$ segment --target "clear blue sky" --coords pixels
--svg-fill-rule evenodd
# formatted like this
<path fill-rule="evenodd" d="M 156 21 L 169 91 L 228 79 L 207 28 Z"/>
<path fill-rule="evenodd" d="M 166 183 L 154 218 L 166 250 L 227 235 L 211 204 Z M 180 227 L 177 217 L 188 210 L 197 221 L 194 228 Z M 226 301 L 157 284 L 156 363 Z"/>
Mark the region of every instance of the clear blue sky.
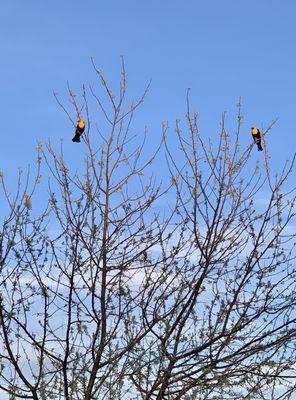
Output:
<path fill-rule="evenodd" d="M 71 142 L 72 128 L 55 102 L 52 94 L 54 90 L 65 96 L 67 79 L 75 90 L 84 82 L 88 83 L 96 80 L 89 57 L 93 58 L 112 83 L 118 78 L 121 54 L 125 56 L 132 94 L 137 95 L 148 81 L 152 79 L 151 91 L 141 113 L 141 123 L 148 126 L 152 140 L 157 140 L 163 119 L 171 121 L 184 115 L 186 87 L 192 87 L 192 106 L 200 112 L 201 122 L 208 133 L 217 132 L 220 115 L 226 109 L 230 110 L 230 119 L 233 114 L 238 97 L 242 96 L 244 105 L 246 138 L 252 125 L 265 126 L 275 117 L 279 118 L 278 124 L 269 138 L 270 153 L 274 160 L 286 160 L 295 149 L 296 73 L 296 4 L 295 0 L 185 0 L 152 0 L 146 1 L 132 0 L 118 1 L 80 0 L 54 0 L 48 1 L 26 0 L 7 0 L 0 3 L 1 20 L 0 29 L 1 61 L 0 87 L 1 127 L 0 170 L 8 171 L 31 162 L 34 157 L 37 141 L 49 138 L 55 143 L 62 137 L 69 141 L 69 152 L 75 155 L 78 150 Z"/>

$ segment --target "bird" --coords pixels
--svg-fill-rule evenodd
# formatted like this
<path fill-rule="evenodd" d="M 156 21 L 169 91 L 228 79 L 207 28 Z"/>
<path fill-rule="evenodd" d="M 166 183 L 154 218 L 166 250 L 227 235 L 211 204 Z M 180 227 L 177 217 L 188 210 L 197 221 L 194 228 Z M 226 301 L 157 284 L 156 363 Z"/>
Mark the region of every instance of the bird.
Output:
<path fill-rule="evenodd" d="M 81 136 L 84 132 L 85 128 L 85 124 L 84 120 L 80 118 L 77 124 L 76 128 L 75 135 L 72 139 L 73 142 L 77 142 L 78 143 L 80 142 L 80 138 Z"/>
<path fill-rule="evenodd" d="M 254 141 L 257 145 L 258 151 L 263 151 L 263 149 L 261 143 L 261 134 L 260 130 L 256 127 L 252 127 L 251 130 L 251 131 Z"/>

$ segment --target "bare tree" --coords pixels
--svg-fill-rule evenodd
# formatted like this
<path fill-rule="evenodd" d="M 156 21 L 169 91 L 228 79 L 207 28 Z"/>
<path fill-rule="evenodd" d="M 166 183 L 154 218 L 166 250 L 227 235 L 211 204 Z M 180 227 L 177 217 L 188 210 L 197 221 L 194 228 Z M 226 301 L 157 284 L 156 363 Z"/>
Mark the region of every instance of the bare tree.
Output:
<path fill-rule="evenodd" d="M 223 115 L 220 133 L 213 144 L 198 131 L 198 114 L 191 113 L 188 99 L 184 126 L 178 120 L 173 133 L 165 122 L 156 150 L 148 155 L 145 131 L 142 143 L 133 132 L 132 124 L 135 113 L 143 102 L 149 87 L 137 101 L 128 106 L 125 66 L 122 62 L 122 76 L 118 93 L 114 96 L 101 71 L 94 67 L 105 97 L 95 87 L 83 88 L 80 101 L 69 87 L 69 94 L 74 113 L 55 97 L 74 127 L 77 119 L 83 116 L 87 123 L 81 148 L 83 159 L 70 167 L 63 142 L 58 152 L 50 143 L 39 145 L 36 176 L 29 171 L 24 179 L 21 171 L 16 195 L 10 194 L 2 174 L 1 178 L 3 198 L 8 210 L 0 231 L 0 262 L 1 268 L 0 321 L 1 349 L 0 390 L 10 399 L 154 399 L 292 399 L 294 394 L 295 362 L 295 283 L 293 218 L 295 214 L 295 194 L 287 182 L 295 162 L 287 163 L 280 174 L 273 176 L 270 170 L 267 145 L 262 165 L 254 164 L 254 146 L 241 147 L 242 116 L 239 103 L 236 133 L 227 133 Z M 164 185 L 152 165 L 156 156 L 163 156 L 169 183 Z M 90 108 L 95 101 L 104 120 L 96 127 Z M 43 211 L 35 206 L 42 197 L 37 188 L 47 189 L 48 201 Z M 41 179 L 42 164 L 50 176 L 47 187 Z M 174 147 L 173 134 L 179 140 L 178 151 Z M 259 204 L 258 197 L 263 194 L 265 200 Z"/>

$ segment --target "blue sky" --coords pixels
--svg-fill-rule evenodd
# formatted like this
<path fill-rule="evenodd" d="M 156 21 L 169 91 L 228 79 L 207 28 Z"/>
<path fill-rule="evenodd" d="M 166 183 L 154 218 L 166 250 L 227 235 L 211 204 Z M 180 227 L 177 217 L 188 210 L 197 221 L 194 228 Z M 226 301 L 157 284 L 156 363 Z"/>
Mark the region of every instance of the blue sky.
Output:
<path fill-rule="evenodd" d="M 55 102 L 51 92 L 55 91 L 65 98 L 67 80 L 73 89 L 78 90 L 82 83 L 93 82 L 96 78 L 90 62 L 91 56 L 113 84 L 117 82 L 120 69 L 120 54 L 125 57 L 132 96 L 139 95 L 147 82 L 152 79 L 151 89 L 138 121 L 139 127 L 148 125 L 151 140 L 156 142 L 159 137 L 163 120 L 169 120 L 172 124 L 176 117 L 183 117 L 185 112 L 185 99 L 187 86 L 192 88 L 192 107 L 199 111 L 202 128 L 210 135 L 215 135 L 219 128 L 219 119 L 223 110 L 229 110 L 229 126 L 233 118 L 237 99 L 242 96 L 244 106 L 246 141 L 250 140 L 249 129 L 251 125 L 266 126 L 274 118 L 280 119 L 268 139 L 270 152 L 275 165 L 290 157 L 295 148 L 296 68 L 295 44 L 296 40 L 295 28 L 296 4 L 295 0 L 223 0 L 163 0 L 135 1 L 64 0 L 60 1 L 7 0 L 1 2 L 0 48 L 1 60 L 0 88 L 1 126 L 0 169 L 8 175 L 20 165 L 24 166 L 34 159 L 37 141 L 50 138 L 54 144 L 62 136 L 69 145 L 69 154 L 74 156 L 82 148 L 71 144 L 72 127 Z"/>

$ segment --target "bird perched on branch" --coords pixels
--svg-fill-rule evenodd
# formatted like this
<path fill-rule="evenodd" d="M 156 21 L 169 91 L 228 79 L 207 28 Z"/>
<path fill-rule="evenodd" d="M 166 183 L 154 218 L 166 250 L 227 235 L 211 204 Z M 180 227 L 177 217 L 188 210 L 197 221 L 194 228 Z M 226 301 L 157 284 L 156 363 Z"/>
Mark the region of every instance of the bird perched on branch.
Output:
<path fill-rule="evenodd" d="M 251 130 L 254 141 L 257 145 L 258 151 L 263 151 L 263 149 L 261 143 L 261 133 L 259 129 L 255 127 L 252 127 Z"/>
<path fill-rule="evenodd" d="M 72 139 L 73 142 L 80 142 L 80 138 L 81 136 L 84 132 L 85 128 L 85 124 L 84 120 L 80 118 L 77 124 L 76 128 L 75 135 Z"/>

